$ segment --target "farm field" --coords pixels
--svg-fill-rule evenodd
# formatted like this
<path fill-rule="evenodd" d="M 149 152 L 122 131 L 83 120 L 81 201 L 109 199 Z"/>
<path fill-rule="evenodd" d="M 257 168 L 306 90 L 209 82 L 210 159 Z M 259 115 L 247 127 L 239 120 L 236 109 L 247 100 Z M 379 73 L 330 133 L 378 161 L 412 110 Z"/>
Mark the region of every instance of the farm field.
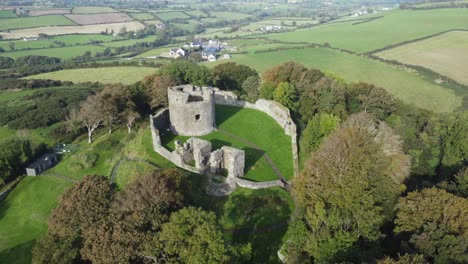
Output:
<path fill-rule="evenodd" d="M 172 45 L 170 46 L 165 46 L 154 49 L 151 50 L 138 55 L 135 57 L 143 58 L 157 56 L 159 56 L 164 53 L 165 55 L 169 55 L 169 50 L 172 48 L 178 47 L 176 45 Z"/>
<path fill-rule="evenodd" d="M 129 30 L 136 30 L 144 28 L 144 25 L 135 21 L 130 22 L 119 23 L 99 24 L 95 25 L 73 26 L 65 26 L 43 27 L 31 28 L 15 30 L 11 30 L 10 32 L 0 32 L 0 35 L 5 39 L 18 39 L 24 37 L 29 37 L 36 36 L 40 33 L 44 33 L 45 32 L 49 35 L 55 35 L 78 34 L 97 34 L 107 30 L 109 31 L 119 32 L 124 26 Z"/>
<path fill-rule="evenodd" d="M 184 12 L 192 16 L 202 17 L 206 17 L 208 16 L 205 12 L 198 10 L 193 10 L 189 11 L 186 11 Z"/>
<path fill-rule="evenodd" d="M 408 103 L 412 103 L 422 108 L 440 112 L 451 112 L 461 105 L 462 96 L 458 95 L 452 90 L 443 87 L 435 83 L 434 80 L 427 80 L 422 77 L 399 68 L 377 61 L 354 55 L 348 54 L 333 50 L 324 48 L 307 48 L 303 49 L 298 49 L 250 54 L 236 54 L 232 56 L 232 61 L 250 66 L 261 72 L 277 64 L 289 61 L 296 61 L 305 65 L 327 71 L 335 72 L 349 82 L 355 82 L 362 81 L 372 83 L 382 87 L 398 98 Z M 219 61 L 214 63 L 206 64 L 211 67 L 227 61 Z"/>
<path fill-rule="evenodd" d="M 353 51 L 359 53 L 369 52 L 409 40 L 415 39 L 453 29 L 468 29 L 468 13 L 462 9 L 437 9 L 433 10 L 414 11 L 412 10 L 396 10 L 383 13 L 384 17 L 364 23 L 353 25 L 354 21 L 338 23 L 331 23 L 308 29 L 302 29 L 291 32 L 264 35 L 272 39 L 291 42 L 297 42 L 304 41 L 321 44 L 328 43 L 332 46 Z"/>
<path fill-rule="evenodd" d="M 71 12 L 70 9 L 47 9 L 43 10 L 39 9 L 33 9 L 28 11 L 28 16 L 39 16 L 57 14 L 68 14 Z"/>
<path fill-rule="evenodd" d="M 1 19 L 0 24 L 0 30 L 7 30 L 16 29 L 31 28 L 47 26 L 61 26 L 76 25 L 74 22 L 68 19 L 61 15 L 45 15 L 47 16 L 32 17 L 10 18 Z"/>
<path fill-rule="evenodd" d="M 66 81 L 71 81 L 75 83 L 88 82 L 115 83 L 132 84 L 137 81 L 141 80 L 144 77 L 157 71 L 157 68 L 145 67 L 104 67 L 101 68 L 72 69 L 46 73 L 37 75 L 29 76 L 25 79 L 48 79 Z"/>
<path fill-rule="evenodd" d="M 54 43 L 55 41 L 62 42 L 66 45 L 86 44 L 94 41 L 109 42 L 116 40 L 123 39 L 120 37 L 116 37 L 107 35 L 89 34 L 82 34 L 78 35 L 51 36 L 46 40 L 27 41 L 19 40 L 10 40 L 0 41 L 0 47 L 7 51 L 9 50 L 9 43 L 13 42 L 16 50 L 29 49 L 35 49 L 48 48 L 52 45 L 56 45 Z"/>
<path fill-rule="evenodd" d="M 1 10 L 0 13 L 0 18 L 15 18 L 16 16 L 13 11 L 9 10 Z"/>
<path fill-rule="evenodd" d="M 66 15 L 64 16 L 76 23 L 82 25 L 102 24 L 109 23 L 118 23 L 132 21 L 133 19 L 126 14 L 124 13 L 109 13 L 105 14 L 74 14 Z"/>
<path fill-rule="evenodd" d="M 111 47 L 115 48 L 118 47 L 129 46 L 137 43 L 148 42 L 152 42 L 156 40 L 156 36 L 149 36 L 139 39 L 133 39 L 117 41 L 105 43 L 101 44 L 106 47 Z"/>
<path fill-rule="evenodd" d="M 81 55 L 87 51 L 89 51 L 93 54 L 103 51 L 105 48 L 100 46 L 92 45 L 79 45 L 81 46 L 76 46 L 62 47 L 41 49 L 29 50 L 16 51 L 8 52 L 3 53 L 2 55 L 7 57 L 16 58 L 31 55 L 47 56 L 56 57 L 65 60 L 71 59 Z"/>
<path fill-rule="evenodd" d="M 377 53 L 375 55 L 388 60 L 395 60 L 403 63 L 425 67 L 450 78 L 460 83 L 468 85 L 468 31 L 454 31 L 424 40 L 404 45 Z"/>
<path fill-rule="evenodd" d="M 13 191 L 0 205 L 0 259 L 5 263 L 30 263 L 32 248 L 36 239 L 46 234 L 47 230 L 47 222 L 50 212 L 57 204 L 59 195 L 65 190 L 73 184 L 63 179 L 43 176 L 45 177 L 27 177 L 21 181 Z"/>
<path fill-rule="evenodd" d="M 243 19 L 251 16 L 247 14 L 238 13 L 234 12 L 228 12 L 212 11 L 214 12 L 210 12 L 210 15 L 221 19 L 224 20 L 236 20 Z"/>
<path fill-rule="evenodd" d="M 152 14 L 148 13 L 130 13 L 130 15 L 134 18 L 138 20 L 150 20 L 154 19 L 154 16 Z"/>
<path fill-rule="evenodd" d="M 83 6 L 84 7 L 73 7 L 72 12 L 73 13 L 95 14 L 98 13 L 111 13 L 118 12 L 118 11 L 110 7 L 101 7 L 91 6 L 87 7 Z"/>
<path fill-rule="evenodd" d="M 160 19 L 164 21 L 172 20 L 173 19 L 178 18 L 185 19 L 189 18 L 189 16 L 182 12 L 160 12 L 155 15 Z"/>

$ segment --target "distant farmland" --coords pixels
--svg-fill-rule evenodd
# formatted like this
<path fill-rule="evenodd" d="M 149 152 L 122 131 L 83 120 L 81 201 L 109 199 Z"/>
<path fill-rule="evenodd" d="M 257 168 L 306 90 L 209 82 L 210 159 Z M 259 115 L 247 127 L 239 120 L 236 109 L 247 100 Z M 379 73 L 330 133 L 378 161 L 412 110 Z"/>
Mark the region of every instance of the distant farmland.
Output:
<path fill-rule="evenodd" d="M 353 51 L 359 53 L 369 52 L 402 42 L 423 37 L 434 34 L 453 29 L 468 29 L 468 12 L 464 9 L 436 9 L 434 10 L 415 11 L 411 10 L 398 10 L 381 13 L 383 17 L 365 23 L 353 24 L 358 21 L 352 21 L 331 23 L 312 28 L 298 30 L 291 32 L 282 33 L 267 35 L 271 39 L 290 42 L 299 42 L 304 41 L 321 44 L 328 43 L 332 46 Z"/>
<path fill-rule="evenodd" d="M 106 14 L 76 14 L 64 15 L 68 18 L 78 24 L 83 25 L 99 24 L 112 23 L 118 23 L 132 21 L 133 19 L 126 14 L 124 13 L 108 13 Z"/>
<path fill-rule="evenodd" d="M 11 18 L 1 19 L 0 24 L 0 30 L 17 29 L 29 28 L 47 26 L 57 26 L 76 25 L 75 23 L 61 15 L 45 15 L 47 16 L 31 17 Z"/>
<path fill-rule="evenodd" d="M 110 83 L 115 83 L 132 84 L 142 79 L 146 76 L 156 72 L 158 68 L 144 67 L 105 67 L 101 68 L 93 68 L 77 69 L 65 70 L 41 74 L 27 77 L 26 79 L 48 79 L 66 81 L 71 81 L 76 83 L 85 82 L 99 82 L 107 84 Z"/>
<path fill-rule="evenodd" d="M 451 90 L 442 87 L 438 85 L 432 80 L 424 79 L 420 76 L 381 62 L 355 55 L 348 54 L 325 48 L 301 48 L 297 49 L 249 54 L 241 54 L 233 55 L 232 61 L 251 66 L 261 72 L 278 64 L 290 61 L 295 61 L 311 67 L 326 71 L 332 71 L 343 77 L 346 81 L 350 81 L 354 82 L 361 81 L 373 83 L 384 88 L 398 98 L 408 103 L 412 103 L 422 108 L 432 110 L 438 112 L 449 112 L 454 110 L 461 105 L 462 97 L 457 95 Z M 228 62 L 225 60 L 221 60 L 216 63 L 210 63 L 206 65 L 213 66 L 220 63 Z"/>
<path fill-rule="evenodd" d="M 16 30 L 12 30 L 9 32 L 0 32 L 0 35 L 7 39 L 18 39 L 23 37 L 27 37 L 36 36 L 40 33 L 45 33 L 49 35 L 79 34 L 87 34 L 100 33 L 106 30 L 110 31 L 113 30 L 118 33 L 121 28 L 125 27 L 129 30 L 136 30 L 144 28 L 144 25 L 135 21 L 130 22 L 119 23 L 99 24 L 95 25 L 73 26 L 66 26 L 44 27 L 32 28 Z"/>
<path fill-rule="evenodd" d="M 404 45 L 374 54 L 385 59 L 398 61 L 407 64 L 416 65 L 424 67 L 446 76 L 466 85 L 468 85 L 468 32 L 464 31 L 451 32 L 424 40 Z"/>

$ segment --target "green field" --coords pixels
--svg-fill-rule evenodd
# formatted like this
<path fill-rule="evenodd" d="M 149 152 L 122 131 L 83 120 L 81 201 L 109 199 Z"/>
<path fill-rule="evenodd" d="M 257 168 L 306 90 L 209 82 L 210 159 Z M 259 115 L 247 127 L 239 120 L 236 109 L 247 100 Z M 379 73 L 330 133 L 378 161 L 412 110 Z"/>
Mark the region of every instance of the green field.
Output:
<path fill-rule="evenodd" d="M 118 11 L 110 7 L 101 7 L 93 6 L 89 6 L 87 7 L 73 7 L 72 12 L 73 13 L 93 14 L 100 13 L 111 13 L 118 12 Z"/>
<path fill-rule="evenodd" d="M 284 130 L 270 117 L 264 113 L 256 110 L 217 105 L 216 108 L 216 122 L 219 129 L 223 130 L 254 143 L 269 156 L 287 179 L 291 179 L 293 175 L 291 138 L 284 134 Z M 213 143 L 213 149 L 218 149 L 225 145 L 237 148 L 242 149 L 246 152 L 246 171 L 245 178 L 256 181 L 264 181 L 277 180 L 278 178 L 271 167 L 259 151 L 255 150 L 251 145 L 241 140 L 217 131 L 204 136 L 199 137 Z M 177 140 L 184 142 L 190 137 L 174 136 L 171 133 L 162 133 L 163 143 L 166 147 L 172 150 L 174 149 L 174 142 Z"/>
<path fill-rule="evenodd" d="M 190 11 L 186 11 L 184 12 L 188 14 L 188 15 L 200 17 L 207 17 L 208 15 L 206 13 L 199 10 L 194 10 Z"/>
<path fill-rule="evenodd" d="M 452 29 L 468 29 L 468 13 L 463 9 L 438 9 L 434 10 L 413 11 L 411 10 L 397 10 L 383 13 L 384 17 L 365 23 L 353 25 L 354 22 L 331 23 L 308 29 L 302 29 L 291 32 L 266 35 L 272 39 L 291 42 L 296 42 L 305 41 L 313 43 L 330 43 L 331 46 L 351 50 L 359 53 L 368 52 L 391 45 Z"/>
<path fill-rule="evenodd" d="M 251 16 L 247 14 L 238 13 L 234 12 L 226 12 L 212 11 L 214 12 L 210 12 L 210 15 L 221 19 L 224 20 L 236 20 L 243 19 Z"/>
<path fill-rule="evenodd" d="M 57 205 L 58 197 L 71 183 L 63 179 L 51 177 L 25 177 L 14 190 L 0 205 L 0 258 L 2 263 L 30 263 L 31 256 L 31 252 L 34 242 L 37 238 L 46 234 L 47 228 L 47 221 L 51 210 Z"/>
<path fill-rule="evenodd" d="M 180 18 L 184 19 L 189 18 L 189 16 L 182 12 L 161 12 L 156 14 L 157 17 L 162 20 L 165 21 L 171 20 L 176 18 Z"/>
<path fill-rule="evenodd" d="M 0 13 L 0 18 L 12 18 L 16 17 L 16 16 L 13 10 L 1 10 Z"/>
<path fill-rule="evenodd" d="M 101 46 L 91 45 L 83 45 L 79 46 L 75 46 L 52 48 L 29 50 L 16 51 L 8 52 L 3 53 L 2 56 L 8 57 L 15 58 L 31 55 L 50 56 L 59 58 L 65 60 L 71 59 L 83 55 L 86 51 L 90 51 L 93 55 L 97 52 L 102 52 L 105 48 Z"/>
<path fill-rule="evenodd" d="M 75 25 L 77 24 L 61 15 L 44 15 L 46 16 L 29 17 L 13 18 L 9 18 L 1 19 L 0 30 L 19 29 L 27 28 L 31 28 L 45 26 L 60 26 Z"/>
<path fill-rule="evenodd" d="M 148 13 L 130 13 L 130 17 L 131 16 L 136 19 L 139 20 L 150 20 L 154 19 L 154 16 L 152 14 Z"/>
<path fill-rule="evenodd" d="M 82 44 L 86 44 L 92 41 L 97 41 L 108 42 L 121 39 L 121 37 L 117 37 L 105 35 L 91 34 L 77 34 L 75 35 L 51 36 L 46 40 L 27 41 L 19 40 L 14 40 L 10 41 L 6 40 L 0 41 L 0 47 L 7 51 L 10 51 L 9 44 L 10 42 L 14 43 L 15 48 L 16 50 L 29 49 L 35 49 L 48 48 L 52 45 L 56 45 L 54 43 L 55 41 L 62 42 L 67 46 L 72 45 Z"/>
<path fill-rule="evenodd" d="M 134 39 L 118 41 L 110 42 L 102 44 L 103 46 L 115 48 L 118 47 L 129 46 L 137 43 L 148 42 L 152 42 L 156 40 L 156 37 L 154 36 L 149 36 L 139 39 Z"/>
<path fill-rule="evenodd" d="M 157 68 L 145 67 L 110 67 L 96 68 L 74 69 L 53 72 L 30 76 L 26 79 L 48 79 L 66 81 L 71 81 L 75 83 L 86 82 L 116 83 L 132 84 L 157 71 Z"/>
<path fill-rule="evenodd" d="M 456 95 L 454 91 L 436 84 L 433 80 L 426 79 L 414 73 L 377 61 L 358 56 L 324 48 L 307 48 L 303 49 L 298 49 L 250 54 L 233 54 L 232 61 L 251 66 L 261 72 L 278 64 L 289 61 L 294 61 L 302 63 L 306 66 L 316 68 L 321 70 L 334 72 L 343 77 L 346 81 L 351 82 L 363 81 L 375 84 L 384 88 L 389 92 L 398 98 L 408 103 L 412 103 L 422 108 L 432 110 L 438 112 L 449 112 L 454 110 L 461 105 L 462 96 Z M 215 63 L 208 63 L 207 66 L 213 66 L 226 61 L 219 61 Z"/>
<path fill-rule="evenodd" d="M 468 85 L 468 31 L 455 31 L 420 41 L 404 45 L 375 54 L 377 56 L 390 60 L 395 60 L 407 64 L 422 66 L 466 85 Z"/>

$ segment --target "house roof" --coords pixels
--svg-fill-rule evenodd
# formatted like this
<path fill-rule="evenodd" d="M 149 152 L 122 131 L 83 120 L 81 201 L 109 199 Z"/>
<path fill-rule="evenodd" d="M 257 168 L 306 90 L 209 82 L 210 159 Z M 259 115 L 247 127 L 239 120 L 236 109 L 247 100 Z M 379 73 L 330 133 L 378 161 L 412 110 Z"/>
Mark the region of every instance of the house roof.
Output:
<path fill-rule="evenodd" d="M 50 160 L 51 160 L 57 156 L 54 154 L 45 154 L 39 158 L 34 162 L 27 166 L 26 169 L 34 169 L 44 164 Z"/>

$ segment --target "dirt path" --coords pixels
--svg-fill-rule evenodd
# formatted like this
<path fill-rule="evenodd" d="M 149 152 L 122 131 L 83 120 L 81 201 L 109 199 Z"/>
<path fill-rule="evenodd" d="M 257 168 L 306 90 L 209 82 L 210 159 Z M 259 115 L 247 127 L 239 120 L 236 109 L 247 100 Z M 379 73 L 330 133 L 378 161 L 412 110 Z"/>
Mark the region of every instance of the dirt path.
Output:
<path fill-rule="evenodd" d="M 56 173 L 45 173 L 40 176 L 44 176 L 55 177 L 60 178 L 70 182 L 76 183 L 80 182 L 78 180 L 71 178 L 68 177 L 62 174 Z"/>

